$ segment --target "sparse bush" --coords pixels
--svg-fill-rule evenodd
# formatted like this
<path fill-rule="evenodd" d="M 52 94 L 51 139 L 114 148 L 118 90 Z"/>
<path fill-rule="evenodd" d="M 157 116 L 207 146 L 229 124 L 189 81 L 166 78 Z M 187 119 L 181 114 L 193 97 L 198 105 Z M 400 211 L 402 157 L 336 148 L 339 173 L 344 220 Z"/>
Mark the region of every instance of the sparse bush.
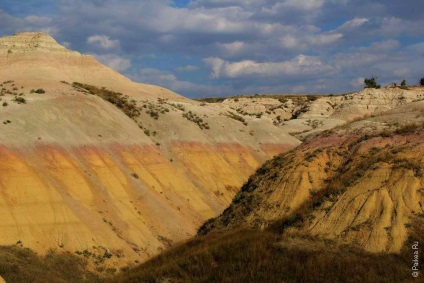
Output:
<path fill-rule="evenodd" d="M 184 112 L 185 111 L 185 107 L 181 104 L 171 104 L 171 106 L 173 106 L 175 108 Z"/>
<path fill-rule="evenodd" d="M 153 119 L 158 120 L 159 116 L 159 113 L 153 110 L 149 110 L 145 112 L 151 116 L 149 117 L 155 118 Z"/>
<path fill-rule="evenodd" d="M 205 129 L 209 129 L 210 128 L 207 122 L 204 122 L 202 118 L 201 118 L 196 114 L 191 111 L 182 114 L 183 117 L 192 122 L 197 124 L 201 130 Z"/>
<path fill-rule="evenodd" d="M 38 94 L 42 94 L 46 92 L 45 91 L 44 89 L 38 89 L 34 91 L 34 92 Z"/>
<path fill-rule="evenodd" d="M 367 78 L 364 80 L 365 88 L 377 88 L 377 89 L 381 87 L 379 84 L 378 85 L 376 79 L 378 78 L 374 76 L 370 78 Z"/>
<path fill-rule="evenodd" d="M 14 100 L 16 102 L 19 104 L 26 104 L 26 99 L 22 97 L 15 97 Z"/>
<path fill-rule="evenodd" d="M 105 88 L 100 89 L 94 86 L 89 85 L 76 82 L 73 82 L 72 86 L 79 91 L 87 92 L 91 94 L 96 95 L 105 100 L 113 104 L 117 107 L 129 117 L 134 119 L 136 117 L 140 115 L 141 111 L 136 104 L 129 101 L 129 96 L 125 95 L 121 93 L 112 91 Z"/>
<path fill-rule="evenodd" d="M 420 86 L 424 86 L 424 77 L 421 78 L 419 84 L 420 82 Z"/>
<path fill-rule="evenodd" d="M 194 99 L 194 100 L 202 102 L 213 103 L 220 103 L 224 101 L 224 100 L 228 98 L 226 97 L 215 97 L 211 98 L 200 98 Z"/>
<path fill-rule="evenodd" d="M 12 246 L 8 247 L 0 247 L 0 275 L 8 282 L 99 282 L 99 278 L 89 271 L 87 261 L 79 256 L 67 253 L 56 252 L 51 250 L 44 256 L 39 256 L 34 252 L 27 248 L 22 248 L 18 246 Z"/>
<path fill-rule="evenodd" d="M 408 124 L 401 127 L 400 127 L 394 131 L 395 134 L 402 135 L 413 133 L 422 128 L 422 126 L 412 123 L 414 124 Z"/>
<path fill-rule="evenodd" d="M 228 112 L 227 114 L 224 114 L 228 117 L 241 122 L 242 122 L 246 127 L 247 123 L 243 117 L 229 111 Z"/>

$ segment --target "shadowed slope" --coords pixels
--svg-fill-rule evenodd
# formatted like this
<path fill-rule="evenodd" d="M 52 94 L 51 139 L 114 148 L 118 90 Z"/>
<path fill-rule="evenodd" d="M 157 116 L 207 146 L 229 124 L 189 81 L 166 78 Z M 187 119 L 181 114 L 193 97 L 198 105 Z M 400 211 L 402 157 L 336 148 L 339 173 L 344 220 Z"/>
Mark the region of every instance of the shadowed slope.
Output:
<path fill-rule="evenodd" d="M 176 246 L 143 264 L 124 272 L 108 282 L 414 282 L 411 272 L 411 261 L 413 257 L 412 242 L 423 240 L 423 224 L 421 220 L 410 241 L 405 245 L 400 254 L 375 254 L 369 253 L 359 248 L 346 245 L 341 246 L 330 240 L 322 241 L 315 237 L 281 237 L 281 234 L 270 231 L 240 230 L 227 231 L 220 233 L 212 233 L 206 236 L 199 236 L 185 243 Z"/>
<path fill-rule="evenodd" d="M 423 184 L 424 138 L 423 122 L 421 114 L 424 109 L 424 102 L 416 102 L 384 115 L 359 121 L 323 134 L 307 142 L 290 152 L 279 156 L 265 163 L 249 180 L 235 197 L 231 206 L 218 218 L 210 220 L 200 230 L 201 234 L 209 231 L 243 226 L 258 227 L 266 227 L 283 218 L 281 225 L 292 227 L 285 232 L 320 236 L 358 245 L 372 252 L 398 252 L 407 238 L 413 217 L 424 214 L 422 205 L 424 198 L 422 191 Z M 403 116 L 398 116 L 401 109 L 405 111 Z"/>

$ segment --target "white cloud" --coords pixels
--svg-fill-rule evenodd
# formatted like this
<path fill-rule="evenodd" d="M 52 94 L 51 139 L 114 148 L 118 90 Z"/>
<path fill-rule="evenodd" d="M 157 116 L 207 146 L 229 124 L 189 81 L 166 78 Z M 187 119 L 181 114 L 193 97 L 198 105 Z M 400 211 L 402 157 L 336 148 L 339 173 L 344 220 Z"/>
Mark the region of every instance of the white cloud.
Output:
<path fill-rule="evenodd" d="M 55 37 L 59 32 L 59 28 L 52 26 L 48 26 L 44 27 L 40 27 L 38 28 L 34 27 L 28 28 L 25 30 L 22 31 L 27 31 L 40 32 L 48 34 L 53 37 Z"/>
<path fill-rule="evenodd" d="M 71 43 L 69 42 L 65 41 L 60 44 L 62 45 L 68 49 L 72 48 L 71 47 Z"/>
<path fill-rule="evenodd" d="M 221 75 L 225 67 L 226 62 L 222 59 L 213 57 L 208 57 L 210 58 L 205 58 L 204 61 L 212 70 L 212 74 L 210 75 L 214 78 L 218 78 L 222 76 Z"/>
<path fill-rule="evenodd" d="M 310 37 L 309 41 L 314 45 L 324 45 L 331 44 L 337 41 L 343 37 L 343 34 L 339 33 L 330 33 L 326 34 L 322 34 L 315 36 Z"/>
<path fill-rule="evenodd" d="M 181 72 L 195 71 L 195 67 L 174 65 L 187 59 L 193 62 L 208 57 L 205 61 L 215 79 L 212 84 L 228 87 L 231 92 L 246 92 L 289 90 L 313 91 L 323 87 L 331 91 L 348 91 L 355 79 L 377 74 L 384 81 L 396 81 L 402 77 L 411 82 L 421 75 L 424 62 L 424 43 L 418 43 L 424 34 L 422 13 L 424 2 L 416 0 L 412 10 L 401 8 L 400 1 L 330 0 L 192 0 L 188 7 L 175 7 L 172 0 L 107 0 L 80 0 L 68 1 L 60 0 L 51 17 L 33 16 L 41 12 L 32 10 L 24 15 L 0 10 L 0 33 L 4 35 L 22 31 L 45 31 L 52 35 L 60 42 L 69 42 L 74 49 L 92 47 L 92 52 L 107 54 L 96 57 L 116 70 L 123 71 L 143 67 L 136 65 L 148 61 L 153 65 L 155 60 L 162 66 L 165 59 L 174 58 L 166 61 L 166 68 Z M 155 73 L 151 70 L 149 80 L 161 78 L 160 84 L 166 84 L 175 89 L 210 89 L 195 82 L 207 80 L 203 72 L 195 72 L 183 82 L 170 72 Z M 156 59 L 146 59 L 147 54 L 157 54 Z M 19 1 L 9 1 L 11 6 L 17 7 Z M 329 31 L 328 27 L 337 27 L 334 31 Z M 325 79 L 324 83 L 318 81 L 319 77 Z M 313 57 L 301 55 L 320 54 Z M 148 71 L 144 70 L 143 77 L 147 76 Z M 417 43 L 408 47 L 411 41 Z M 119 57 L 125 53 L 129 57 Z"/>
<path fill-rule="evenodd" d="M 322 75 L 322 72 L 327 72 L 331 71 L 331 67 L 322 63 L 318 57 L 301 55 L 298 56 L 289 61 L 277 62 L 270 62 L 260 63 L 250 60 L 245 60 L 233 63 L 217 58 L 207 58 L 203 60 L 212 70 L 212 77 L 217 78 L 223 77 L 234 78 L 256 76 L 296 76 L 309 75 L 315 73 Z"/>
<path fill-rule="evenodd" d="M 266 4 L 267 0 L 193 0 L 195 1 L 190 1 L 189 7 L 195 8 L 198 7 L 227 7 L 236 6 L 249 7 Z"/>
<path fill-rule="evenodd" d="M 350 81 L 350 85 L 355 88 L 360 88 L 364 86 L 364 82 L 365 78 L 361 77 L 357 77 L 359 78 L 356 78 Z"/>
<path fill-rule="evenodd" d="M 164 71 L 152 68 L 144 68 L 137 74 L 131 76 L 133 80 L 140 82 L 145 83 L 163 86 L 176 92 L 184 95 L 191 94 L 192 96 L 201 97 L 221 94 L 224 93 L 230 93 L 229 89 L 225 87 L 219 86 L 218 87 L 214 86 L 202 85 L 187 81 L 183 81 L 179 80 L 175 75 L 167 71 Z"/>
<path fill-rule="evenodd" d="M 25 21 L 30 24 L 41 25 L 46 25 L 51 23 L 52 21 L 52 19 L 48 17 L 43 17 L 31 15 L 32 16 L 29 16 L 25 17 Z"/>
<path fill-rule="evenodd" d="M 324 3 L 324 0 L 287 0 L 280 2 L 282 7 L 290 8 L 294 8 L 299 10 L 303 10 L 307 11 L 314 10 L 321 8 Z"/>
<path fill-rule="evenodd" d="M 177 66 L 176 71 L 185 72 L 191 72 L 196 71 L 200 68 L 198 66 L 190 65 L 186 65 L 188 66 L 184 66 L 178 67 Z"/>
<path fill-rule="evenodd" d="M 403 67 L 393 70 L 393 74 L 397 77 L 402 78 L 402 79 L 406 77 L 410 76 L 410 71 L 409 69 L 405 67 Z"/>
<path fill-rule="evenodd" d="M 245 43 L 240 41 L 234 41 L 236 42 L 229 43 L 225 43 L 219 44 L 219 45 L 224 52 L 225 53 L 229 55 L 233 55 L 237 54 L 245 47 Z"/>
<path fill-rule="evenodd" d="M 382 42 L 376 42 L 371 45 L 371 47 L 365 49 L 367 50 L 377 52 L 385 52 L 396 49 L 400 47 L 400 42 L 397 40 L 389 39 L 391 40 L 380 41 Z"/>
<path fill-rule="evenodd" d="M 361 26 L 366 23 L 369 22 L 369 19 L 365 18 L 355 18 L 353 19 L 348 21 L 343 24 L 339 27 L 340 30 L 347 29 L 354 29 Z"/>
<path fill-rule="evenodd" d="M 101 47 L 101 48 L 106 49 L 112 49 L 116 48 L 120 46 L 120 44 L 119 40 L 113 40 L 108 37 L 109 36 L 101 35 L 92 35 L 87 38 L 87 42 L 90 44 Z"/>
<path fill-rule="evenodd" d="M 303 51 L 314 48 L 314 47 L 328 45 L 333 44 L 343 38 L 343 34 L 339 33 L 329 32 L 331 33 L 320 33 L 314 31 L 314 33 L 307 33 L 287 34 L 280 38 L 280 43 L 282 47 L 286 49 L 293 50 Z"/>
<path fill-rule="evenodd" d="M 294 49 L 299 47 L 300 43 L 297 37 L 293 35 L 289 34 L 285 35 L 280 39 L 280 40 L 282 47 L 286 48 L 287 49 Z M 303 47 L 302 48 L 303 50 Z"/>
<path fill-rule="evenodd" d="M 314 20 L 316 16 L 320 14 L 322 8 L 326 1 L 324 0 L 283 0 L 279 1 L 269 1 L 269 5 L 263 6 L 260 11 L 261 14 L 266 17 L 279 17 L 283 16 L 285 18 L 290 19 L 294 17 L 303 22 L 310 22 Z"/>
<path fill-rule="evenodd" d="M 131 61 L 128 59 L 120 57 L 116 55 L 110 54 L 106 54 L 108 55 L 93 55 L 95 58 L 104 64 L 113 69 L 119 72 L 122 72 L 128 70 L 131 66 Z"/>
<path fill-rule="evenodd" d="M 393 37 L 400 35 L 415 35 L 422 34 L 422 27 L 424 23 L 418 21 L 414 22 L 396 17 L 384 17 L 382 18 L 377 18 L 375 21 L 379 28 L 379 32 L 386 36 Z"/>

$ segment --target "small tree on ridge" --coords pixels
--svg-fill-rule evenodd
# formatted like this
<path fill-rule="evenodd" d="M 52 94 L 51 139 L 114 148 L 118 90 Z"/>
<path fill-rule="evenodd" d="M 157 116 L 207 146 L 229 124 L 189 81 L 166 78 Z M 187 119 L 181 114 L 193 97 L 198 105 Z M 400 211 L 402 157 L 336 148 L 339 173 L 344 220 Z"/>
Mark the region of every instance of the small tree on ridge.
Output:
<path fill-rule="evenodd" d="M 364 80 L 365 88 L 378 88 L 382 87 L 376 82 L 377 77 L 374 76 L 370 78 L 367 78 Z"/>

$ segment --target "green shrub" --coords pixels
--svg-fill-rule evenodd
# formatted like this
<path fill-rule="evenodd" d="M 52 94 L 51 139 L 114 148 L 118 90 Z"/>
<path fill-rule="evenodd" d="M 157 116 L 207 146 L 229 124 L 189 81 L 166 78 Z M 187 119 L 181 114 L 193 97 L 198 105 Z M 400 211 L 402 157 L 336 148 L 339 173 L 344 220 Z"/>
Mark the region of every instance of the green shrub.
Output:
<path fill-rule="evenodd" d="M 33 92 L 40 94 L 46 93 L 45 92 L 45 90 L 43 89 L 38 89 Z"/>
<path fill-rule="evenodd" d="M 183 117 L 192 122 L 198 125 L 201 130 L 205 129 L 209 129 L 210 128 L 207 122 L 206 122 L 196 114 L 191 111 L 182 114 Z"/>
<path fill-rule="evenodd" d="M 112 91 L 105 88 L 100 89 L 94 86 L 89 85 L 76 82 L 73 82 L 72 86 L 79 91 L 87 92 L 94 95 L 98 96 L 103 99 L 113 104 L 117 107 L 129 117 L 133 119 L 140 115 L 141 110 L 137 107 L 136 103 L 129 101 L 129 96 L 125 95 L 121 93 Z"/>
<path fill-rule="evenodd" d="M 15 97 L 14 100 L 16 102 L 19 104 L 26 104 L 26 102 L 25 98 L 21 97 Z"/>
<path fill-rule="evenodd" d="M 86 260 L 78 256 L 67 253 L 56 252 L 52 250 L 48 251 L 46 255 L 42 256 L 38 255 L 34 252 L 27 248 L 22 248 L 18 246 L 11 246 L 9 247 L 0 247 L 0 275 L 8 282 L 99 282 L 99 278 L 88 270 L 88 264 Z"/>
<path fill-rule="evenodd" d="M 243 123 L 245 125 L 247 125 L 247 123 L 243 117 L 234 113 L 233 113 L 229 111 L 228 112 L 227 114 L 224 114 L 228 117 Z"/>
<path fill-rule="evenodd" d="M 377 88 L 377 89 L 381 87 L 382 86 L 378 85 L 376 81 L 377 77 L 374 76 L 370 78 L 367 78 L 364 80 L 365 88 Z"/>
<path fill-rule="evenodd" d="M 401 127 L 395 130 L 394 133 L 399 135 L 403 135 L 413 133 L 422 128 L 422 126 L 412 123 L 414 124 L 408 124 Z"/>

